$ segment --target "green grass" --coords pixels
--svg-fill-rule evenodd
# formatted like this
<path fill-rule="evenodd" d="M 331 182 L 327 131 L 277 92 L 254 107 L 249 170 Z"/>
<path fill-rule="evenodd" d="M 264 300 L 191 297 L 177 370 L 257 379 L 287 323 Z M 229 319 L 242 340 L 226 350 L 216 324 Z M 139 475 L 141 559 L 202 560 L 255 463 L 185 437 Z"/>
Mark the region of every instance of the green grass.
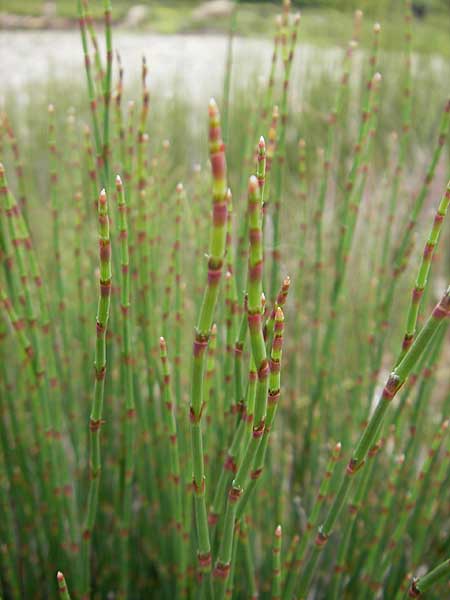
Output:
<path fill-rule="evenodd" d="M 214 32 L 227 33 L 229 24 L 227 18 L 197 20 L 192 17 L 192 10 L 200 3 L 177 0 L 168 0 L 167 2 L 155 1 L 149 2 L 149 18 L 141 25 L 143 29 L 165 34 Z M 341 46 L 344 40 L 350 35 L 352 26 L 352 13 L 349 2 L 343 11 L 330 7 L 316 7 L 307 5 L 303 11 L 303 19 L 301 27 L 301 39 L 305 42 L 321 46 Z M 413 42 L 413 51 L 423 54 L 440 54 L 450 59 L 450 40 L 448 34 L 450 27 L 450 10 L 438 4 L 424 19 L 415 21 L 415 32 Z M 402 47 L 402 38 L 397 34 L 402 25 L 401 12 L 398 7 L 392 12 L 392 3 L 387 6 L 380 4 L 373 4 L 368 9 L 368 14 L 363 24 L 362 44 L 365 45 L 372 22 L 379 20 L 383 26 L 383 46 L 390 51 L 400 51 Z M 274 3 L 244 3 L 240 4 L 237 22 L 237 31 L 239 35 L 249 36 L 256 35 L 271 35 L 273 30 L 273 20 L 278 9 Z M 28 0 L 4 0 L 1 11 L 24 15 L 40 15 L 42 10 L 42 3 Z M 57 4 L 57 15 L 72 19 L 76 19 L 76 3 L 71 0 L 60 0 Z M 118 0 L 113 7 L 113 18 L 121 22 L 133 3 L 123 0 Z M 92 12 L 100 19 L 102 15 L 102 2 L 92 3 Z M 353 4 L 355 8 L 361 6 L 357 3 Z"/>
<path fill-rule="evenodd" d="M 264 80 L 239 78 L 239 65 L 233 65 L 230 95 L 200 108 L 188 107 L 189 92 L 175 82 L 170 102 L 146 85 L 122 89 L 114 61 L 110 118 L 105 108 L 109 78 L 99 85 L 94 60 L 91 106 L 85 89 L 70 78 L 24 86 L 19 99 L 6 88 L 0 118 L 0 213 L 0 512 L 0 595 L 5 598 L 57 598 L 57 582 L 63 599 L 78 598 L 87 586 L 87 597 L 162 598 L 249 597 L 271 598 L 271 590 L 311 592 L 313 600 L 370 597 L 376 589 L 383 599 L 403 600 L 413 574 L 424 574 L 412 587 L 427 600 L 445 598 L 449 564 L 448 470 L 450 397 L 448 378 L 449 244 L 448 202 L 450 105 L 446 66 L 438 74 L 425 54 L 410 75 L 403 52 L 376 51 L 368 25 L 362 36 L 374 59 L 358 53 L 364 67 L 357 72 L 349 55 L 333 74 L 310 77 L 322 53 L 313 54 L 303 79 L 296 81 L 296 63 L 277 61 L 273 83 L 268 85 L 269 65 L 253 65 Z M 98 140 L 90 132 L 96 119 L 99 125 Z M 225 147 L 219 125 L 227 122 Z M 125 100 L 135 99 L 134 114 Z"/>

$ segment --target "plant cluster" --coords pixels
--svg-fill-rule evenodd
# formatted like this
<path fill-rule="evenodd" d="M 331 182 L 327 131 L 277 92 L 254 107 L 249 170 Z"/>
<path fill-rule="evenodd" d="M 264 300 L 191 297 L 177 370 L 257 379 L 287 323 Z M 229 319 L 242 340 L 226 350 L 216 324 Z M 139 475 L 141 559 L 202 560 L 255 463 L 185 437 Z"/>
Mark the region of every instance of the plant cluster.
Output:
<path fill-rule="evenodd" d="M 337 85 L 327 87 L 328 118 L 316 139 L 309 139 L 291 101 L 300 19 L 285 0 L 277 22 L 268 81 L 252 87 L 252 109 L 239 117 L 239 98 L 232 95 L 233 28 L 229 40 L 223 98 L 208 105 L 208 162 L 190 169 L 179 163 L 170 139 L 150 135 L 151 109 L 147 61 L 142 62 L 140 102 L 124 103 L 124 67 L 113 46 L 110 0 L 104 0 L 104 52 L 86 0 L 77 0 L 90 113 L 89 124 L 72 109 L 67 117 L 51 104 L 48 109 L 44 168 L 35 172 L 21 153 L 20 124 L 1 113 L 0 220 L 0 508 L 0 581 L 3 598 L 11 598 L 152 598 L 369 598 L 444 597 L 450 574 L 448 482 L 450 390 L 446 372 L 450 287 L 445 286 L 449 254 L 442 245 L 450 188 L 438 189 L 448 173 L 449 100 L 440 110 L 419 184 L 410 165 L 419 158 L 413 148 L 415 124 L 410 2 L 405 2 L 405 37 L 401 89 L 401 114 L 387 144 L 382 111 L 383 79 L 380 73 L 380 24 L 374 24 L 371 51 L 358 71 L 355 60 L 363 15 L 358 10 Z M 305 108 L 305 121 L 316 115 Z M 43 179 L 47 197 L 39 193 Z"/>

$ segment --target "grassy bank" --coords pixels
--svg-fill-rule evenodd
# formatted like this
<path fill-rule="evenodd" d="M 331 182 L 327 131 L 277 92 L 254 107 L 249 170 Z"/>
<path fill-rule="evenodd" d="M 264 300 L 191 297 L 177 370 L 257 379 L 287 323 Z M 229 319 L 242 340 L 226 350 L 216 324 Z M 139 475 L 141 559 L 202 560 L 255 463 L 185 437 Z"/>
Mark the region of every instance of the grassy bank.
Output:
<path fill-rule="evenodd" d="M 193 33 L 212 32 L 227 33 L 229 26 L 229 17 L 214 17 L 196 18 L 193 12 L 199 3 L 190 3 L 174 0 L 163 2 L 156 1 L 149 3 L 148 12 L 139 25 L 139 29 L 162 33 Z M 351 32 L 352 14 L 349 2 L 345 11 L 328 8 L 315 8 L 307 5 L 303 11 L 304 18 L 301 25 L 302 39 L 306 42 L 323 46 L 342 45 L 342 40 L 347 39 Z M 439 4 L 422 19 L 416 19 L 414 25 L 415 32 L 412 48 L 414 52 L 430 54 L 441 54 L 446 57 L 450 58 L 450 11 Z M 368 17 L 363 25 L 362 45 L 366 46 L 370 30 L 370 23 L 378 19 L 383 25 L 383 46 L 388 50 L 399 51 L 402 47 L 402 39 L 398 32 L 402 25 L 401 4 L 388 7 L 382 3 L 373 3 L 368 8 Z M 273 30 L 273 23 L 277 10 L 276 4 L 268 3 L 261 4 L 242 2 L 239 7 L 236 29 L 239 35 L 270 35 Z M 5 0 L 2 4 L 2 12 L 27 16 L 31 15 L 36 16 L 42 15 L 43 3 L 26 0 Z M 76 27 L 76 3 L 69 0 L 63 0 L 56 3 L 56 16 L 69 19 L 66 25 Z M 120 0 L 113 7 L 113 18 L 119 27 L 123 23 L 132 2 Z M 102 2 L 93 2 L 92 7 L 93 16 L 102 20 Z"/>

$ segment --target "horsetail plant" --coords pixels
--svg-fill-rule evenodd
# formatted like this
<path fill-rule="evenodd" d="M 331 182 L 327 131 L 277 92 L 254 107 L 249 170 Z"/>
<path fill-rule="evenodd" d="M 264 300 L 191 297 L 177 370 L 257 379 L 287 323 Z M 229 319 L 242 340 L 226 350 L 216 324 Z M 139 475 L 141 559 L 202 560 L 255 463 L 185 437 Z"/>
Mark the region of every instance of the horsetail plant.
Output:
<path fill-rule="evenodd" d="M 103 410 L 106 369 L 106 335 L 109 317 L 110 307 L 112 273 L 111 266 L 111 253 L 108 206 L 106 193 L 104 189 L 100 193 L 98 201 L 99 260 L 99 294 L 96 321 L 96 341 L 94 367 L 95 373 L 93 399 L 89 423 L 90 436 L 89 485 L 88 497 L 82 536 L 82 581 L 81 588 L 83 596 L 90 597 L 90 578 L 91 542 L 97 514 L 99 492 L 101 473 L 101 445 L 100 434 L 103 421 Z"/>
<path fill-rule="evenodd" d="M 108 2 L 77 2 L 88 102 L 81 106 L 74 79 L 69 96 L 46 87 L 49 98 L 41 99 L 40 82 L 33 85 L 31 103 L 21 103 L 5 88 L 0 109 L 0 195 L 0 509 L 0 596 L 5 599 L 69 597 L 68 580 L 72 597 L 171 598 L 351 598 L 444 597 L 448 575 L 448 483 L 450 389 L 446 376 L 450 288 L 432 311 L 436 291 L 449 276 L 445 223 L 450 187 L 438 205 L 429 235 L 422 233 L 429 199 L 447 178 L 449 104 L 441 116 L 434 106 L 449 94 L 433 67 L 421 76 L 430 59 L 421 55 L 411 1 L 401 3 L 399 36 L 383 36 L 380 24 L 363 28 L 361 10 L 347 24 L 352 39 L 340 54 L 332 50 L 337 69 L 321 69 L 321 50 L 305 47 L 294 62 L 297 21 L 287 0 L 275 20 L 275 41 L 268 49 L 265 78 L 254 83 L 233 75 L 241 43 L 228 49 L 224 78 L 222 132 L 216 102 L 209 103 L 209 160 L 198 140 L 197 113 L 178 83 L 169 99 L 156 91 L 151 107 L 147 60 L 143 59 L 137 89 L 125 85 L 124 72 L 132 74 L 122 36 L 112 42 L 112 25 L 118 16 Z M 241 23 L 241 4 L 235 1 L 230 21 L 231 39 Z M 341 444 L 328 445 L 335 438 L 352 451 L 346 468 L 340 464 Z M 414 245 L 422 236 L 426 246 L 414 269 Z M 184 346 L 196 317 L 192 354 Z M 394 366 L 379 394 L 380 379 L 389 363 Z M 97 302 L 96 338 L 88 329 Z M 92 241 L 99 236 L 100 265 Z M 94 393 L 89 364 L 94 353 Z M 258 50 L 258 66 L 267 54 Z"/>
<path fill-rule="evenodd" d="M 427 284 L 428 277 L 431 267 L 432 260 L 435 249 L 438 244 L 442 225 L 450 202 L 450 182 L 449 182 L 445 193 L 438 207 L 434 218 L 433 225 L 427 240 L 424 250 L 416 280 L 412 295 L 408 312 L 406 329 L 402 346 L 402 351 L 399 358 L 400 361 L 413 341 L 416 330 L 417 319 L 420 307 L 421 298 Z"/>
<path fill-rule="evenodd" d="M 401 361 L 390 374 L 385 384 L 376 408 L 370 419 L 353 452 L 340 483 L 336 496 L 323 524 L 319 527 L 313 550 L 301 581 L 299 595 L 301 599 L 305 598 L 321 552 L 326 544 L 342 509 L 353 482 L 353 477 L 364 465 L 367 454 L 376 441 L 376 437 L 384 420 L 386 412 L 393 399 L 403 385 L 422 354 L 446 318 L 450 317 L 450 288 L 448 288 L 434 309 L 410 348 Z"/>
<path fill-rule="evenodd" d="M 62 600 L 70 600 L 70 596 L 68 588 L 66 582 L 65 578 L 62 572 L 58 571 L 57 576 L 58 589 L 59 595 Z"/>
<path fill-rule="evenodd" d="M 418 598 L 433 585 L 438 581 L 444 577 L 448 577 L 450 573 L 450 559 L 447 559 L 425 575 L 419 578 L 414 578 L 411 583 L 408 594 L 408 598 Z"/>
<path fill-rule="evenodd" d="M 223 533 L 214 572 L 218 597 L 224 597 L 226 581 L 229 575 L 233 542 L 234 528 L 238 505 L 242 495 L 264 432 L 266 415 L 269 378 L 269 363 L 267 359 L 262 326 L 262 314 L 263 310 L 262 293 L 263 258 L 262 249 L 262 208 L 260 190 L 257 178 L 253 176 L 249 179 L 248 194 L 248 208 L 250 248 L 248 266 L 248 290 L 247 313 L 252 355 L 258 376 L 252 434 L 228 493 L 224 519 Z"/>
<path fill-rule="evenodd" d="M 193 349 L 193 368 L 190 410 L 194 496 L 194 502 L 198 540 L 198 561 L 201 571 L 206 574 L 211 570 L 211 550 L 209 537 L 205 493 L 206 485 L 205 481 L 203 445 L 201 426 L 201 420 L 204 407 L 203 391 L 204 387 L 203 381 L 206 352 L 219 291 L 219 284 L 222 271 L 226 240 L 227 205 L 226 198 L 227 189 L 225 152 L 221 134 L 219 110 L 215 101 L 211 99 L 209 106 L 209 146 L 213 183 L 212 193 L 213 197 L 212 220 L 209 249 L 207 282 L 196 327 Z"/>
<path fill-rule="evenodd" d="M 120 280 L 121 290 L 122 338 L 122 354 L 124 378 L 123 383 L 125 398 L 123 417 L 123 446 L 124 450 L 123 473 L 123 494 L 121 520 L 121 539 L 122 543 L 121 556 L 121 590 L 123 597 L 127 597 L 128 593 L 129 537 L 129 532 L 131 516 L 132 488 L 134 465 L 134 445 L 136 413 L 135 408 L 133 382 L 133 365 L 131 349 L 132 337 L 130 322 L 130 282 L 127 209 L 123 184 L 121 178 L 117 174 L 116 179 L 116 187 L 119 218 L 119 227 L 121 274 Z"/>

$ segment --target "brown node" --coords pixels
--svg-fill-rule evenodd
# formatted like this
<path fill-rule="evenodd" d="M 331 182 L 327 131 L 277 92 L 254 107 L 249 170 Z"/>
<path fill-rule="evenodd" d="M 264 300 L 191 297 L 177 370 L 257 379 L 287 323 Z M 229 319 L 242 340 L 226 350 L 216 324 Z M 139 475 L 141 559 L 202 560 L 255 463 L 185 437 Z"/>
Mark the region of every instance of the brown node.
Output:
<path fill-rule="evenodd" d="M 213 574 L 214 577 L 220 579 L 224 580 L 228 578 L 229 573 L 230 569 L 230 564 L 228 563 L 223 563 L 217 562 L 214 569 Z"/>
<path fill-rule="evenodd" d="M 204 493 L 205 491 L 205 478 L 204 476 L 200 485 L 198 485 L 194 478 L 192 482 L 193 491 L 198 495 L 200 495 Z"/>
<path fill-rule="evenodd" d="M 265 419 L 262 419 L 259 424 L 253 427 L 253 431 L 252 432 L 253 438 L 259 438 L 263 435 L 265 427 Z"/>
<path fill-rule="evenodd" d="M 316 537 L 315 542 L 316 546 L 320 548 L 320 549 L 324 547 L 328 540 L 328 535 L 325 534 L 321 531 L 319 531 Z"/>
<path fill-rule="evenodd" d="M 212 553 L 208 552 L 203 554 L 198 552 L 197 557 L 200 568 L 208 568 L 211 564 L 211 554 Z"/>
<path fill-rule="evenodd" d="M 262 468 L 258 468 L 258 469 L 253 470 L 250 475 L 250 478 L 253 480 L 257 480 L 260 476 L 262 472 L 263 469 Z"/>
<path fill-rule="evenodd" d="M 263 359 L 258 369 L 258 378 L 259 380 L 263 380 L 267 378 L 268 377 L 270 368 L 269 367 L 269 363 L 267 359 Z"/>
<path fill-rule="evenodd" d="M 402 349 L 405 351 L 409 349 L 412 344 L 414 337 L 414 336 L 410 334 L 406 334 L 404 337 L 404 339 L 402 345 Z"/>
<path fill-rule="evenodd" d="M 101 381 L 104 380 L 106 373 L 106 366 L 104 366 L 99 369 L 98 370 L 95 366 L 95 378 L 97 381 Z"/>
<path fill-rule="evenodd" d="M 366 461 L 358 461 L 352 458 L 349 462 L 346 468 L 346 471 L 347 475 L 351 476 L 355 474 L 358 470 L 362 468 L 365 462 Z"/>
<path fill-rule="evenodd" d="M 220 516 L 216 513 L 212 513 L 211 511 L 208 516 L 208 524 L 211 526 L 213 526 L 217 524 L 219 517 Z"/>
<path fill-rule="evenodd" d="M 389 401 L 393 399 L 396 394 L 403 384 L 395 373 L 391 373 L 386 383 L 382 393 L 382 398 Z"/>
<path fill-rule="evenodd" d="M 220 280 L 221 276 L 222 266 L 222 261 L 214 262 L 211 257 L 208 263 L 208 273 L 207 277 L 209 285 L 213 286 L 218 284 Z"/>
<path fill-rule="evenodd" d="M 237 466 L 235 462 L 233 457 L 229 454 L 228 453 L 224 463 L 224 469 L 227 470 L 231 471 L 232 473 L 236 473 L 237 469 Z"/>
<path fill-rule="evenodd" d="M 96 419 L 98 420 L 92 419 L 90 419 L 89 423 L 89 427 L 90 431 L 94 433 L 98 431 L 105 422 L 105 420 L 101 419 Z"/>
<path fill-rule="evenodd" d="M 242 489 L 239 487 L 232 486 L 229 491 L 228 497 L 230 502 L 233 503 L 237 502 L 242 494 Z"/>

